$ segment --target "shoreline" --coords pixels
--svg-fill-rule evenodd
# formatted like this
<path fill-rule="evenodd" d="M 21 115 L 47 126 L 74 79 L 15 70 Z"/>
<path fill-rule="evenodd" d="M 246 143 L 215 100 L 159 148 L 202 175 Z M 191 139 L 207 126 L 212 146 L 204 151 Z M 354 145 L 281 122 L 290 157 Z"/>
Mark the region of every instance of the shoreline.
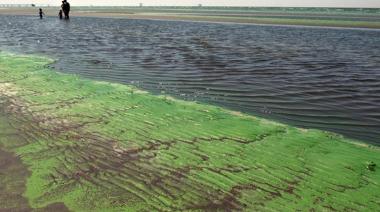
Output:
<path fill-rule="evenodd" d="M 0 145 L 5 146 L 20 157 L 31 173 L 27 180 L 25 194 L 32 208 L 39 208 L 56 203 L 71 210 L 138 210 L 142 208 L 152 210 L 200 210 L 220 208 L 234 210 L 274 210 L 286 205 L 286 209 L 323 210 L 327 209 L 342 210 L 349 207 L 353 210 L 377 208 L 376 198 L 380 195 L 380 191 L 376 190 L 380 177 L 380 171 L 371 171 L 366 168 L 368 161 L 380 162 L 379 148 L 348 139 L 336 134 L 312 129 L 302 129 L 210 105 L 180 100 L 164 95 L 157 96 L 127 85 L 85 79 L 75 75 L 59 73 L 45 66 L 53 62 L 50 58 L 2 53 L 0 55 L 0 105 L 19 132 L 25 133 L 26 142 L 9 139 L 0 139 Z M 314 203 L 323 197 L 324 202 Z"/>
<path fill-rule="evenodd" d="M 71 14 L 72 17 L 88 17 L 109 18 L 132 19 L 155 20 L 178 21 L 204 22 L 213 23 L 223 23 L 246 24 L 260 25 L 281 26 L 319 27 L 356 29 L 380 29 L 380 21 L 366 21 L 360 20 L 361 16 L 356 16 L 357 20 L 339 20 L 339 17 L 342 18 L 350 17 L 346 15 L 336 16 L 335 19 L 323 20 L 322 17 L 329 17 L 323 14 L 302 17 L 294 16 L 294 14 L 289 14 L 281 15 L 284 17 L 276 17 L 276 14 L 269 15 L 261 14 L 259 15 L 251 14 L 251 16 L 230 16 L 221 14 L 217 15 L 209 15 L 193 13 L 167 13 L 154 11 L 150 12 L 140 12 L 124 10 L 126 11 L 99 11 L 95 10 L 83 10 L 73 11 Z M 0 15 L 17 15 L 21 16 L 25 15 L 30 16 L 36 16 L 35 8 L 0 8 Z M 50 17 L 55 17 L 55 15 L 50 15 L 57 13 L 58 8 L 45 8 L 46 14 Z M 376 18 L 380 18 L 380 16 L 373 16 Z M 371 16 L 362 16 L 366 18 Z M 321 20 L 317 18 L 321 16 Z"/>

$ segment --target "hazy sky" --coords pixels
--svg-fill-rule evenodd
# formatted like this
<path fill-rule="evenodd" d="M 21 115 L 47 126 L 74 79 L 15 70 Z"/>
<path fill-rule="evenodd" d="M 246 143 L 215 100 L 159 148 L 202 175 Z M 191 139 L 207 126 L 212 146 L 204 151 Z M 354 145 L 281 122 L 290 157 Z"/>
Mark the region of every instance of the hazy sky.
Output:
<path fill-rule="evenodd" d="M 137 5 L 141 2 L 145 5 L 160 5 L 164 6 L 169 5 L 173 5 L 179 6 L 186 5 L 196 5 L 201 4 L 205 6 L 301 6 L 334 7 L 380 7 L 380 0 L 69 0 L 72 5 Z M 17 3 L 23 4 L 26 3 L 45 4 L 56 5 L 60 3 L 60 0 L 0 0 L 0 4 Z"/>

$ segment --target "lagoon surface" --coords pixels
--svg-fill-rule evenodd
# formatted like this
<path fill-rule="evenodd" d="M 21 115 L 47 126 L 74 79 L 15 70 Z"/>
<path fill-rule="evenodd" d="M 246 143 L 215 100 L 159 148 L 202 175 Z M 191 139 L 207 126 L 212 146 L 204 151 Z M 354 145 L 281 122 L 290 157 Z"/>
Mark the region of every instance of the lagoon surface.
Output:
<path fill-rule="evenodd" d="M 0 50 L 13 52 L 44 55 L 58 59 L 53 66 L 63 72 L 79 74 L 88 78 L 131 84 L 154 93 L 164 93 L 188 100 L 194 100 L 218 105 L 301 127 L 328 130 L 379 145 L 380 139 L 380 30 L 317 28 L 305 27 L 269 26 L 168 21 L 136 20 L 100 18 L 73 18 L 70 22 L 49 18 L 42 20 L 28 16 L 0 16 Z"/>

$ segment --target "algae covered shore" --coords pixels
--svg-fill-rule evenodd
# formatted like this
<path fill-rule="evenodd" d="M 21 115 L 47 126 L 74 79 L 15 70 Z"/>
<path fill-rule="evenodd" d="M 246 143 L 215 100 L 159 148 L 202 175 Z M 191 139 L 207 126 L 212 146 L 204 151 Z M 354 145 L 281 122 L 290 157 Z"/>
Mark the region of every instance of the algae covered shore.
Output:
<path fill-rule="evenodd" d="M 357 143 L 332 133 L 315 130 L 300 129 L 213 106 L 177 100 L 165 95 L 156 96 L 130 86 L 87 80 L 77 76 L 58 73 L 46 66 L 53 60 L 34 56 L 24 56 L 0 53 L 0 159 L 1 186 L 0 191 L 0 209 L 28 208 L 41 210 L 104 211 L 168 211 L 241 210 L 245 211 L 298 210 L 331 210 L 376 211 L 380 206 L 380 171 L 368 169 L 368 163 L 380 164 L 379 148 Z M 3 160 L 11 161 L 11 166 L 2 164 Z M 16 198 L 9 198 L 10 192 Z"/>

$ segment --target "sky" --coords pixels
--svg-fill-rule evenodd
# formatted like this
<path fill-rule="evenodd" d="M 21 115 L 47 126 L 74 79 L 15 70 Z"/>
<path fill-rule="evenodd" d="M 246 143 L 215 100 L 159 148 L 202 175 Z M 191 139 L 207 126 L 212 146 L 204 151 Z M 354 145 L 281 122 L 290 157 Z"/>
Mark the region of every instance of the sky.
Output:
<path fill-rule="evenodd" d="M 124 5 L 128 5 L 137 6 L 140 2 L 147 6 L 194 6 L 200 4 L 207 6 L 286 6 L 323 7 L 375 7 L 380 8 L 380 0 L 69 0 L 70 3 L 75 6 L 90 5 L 105 5 L 109 6 Z M 0 4 L 29 4 L 33 3 L 38 4 L 43 4 L 58 5 L 60 2 L 60 0 L 0 0 Z"/>

